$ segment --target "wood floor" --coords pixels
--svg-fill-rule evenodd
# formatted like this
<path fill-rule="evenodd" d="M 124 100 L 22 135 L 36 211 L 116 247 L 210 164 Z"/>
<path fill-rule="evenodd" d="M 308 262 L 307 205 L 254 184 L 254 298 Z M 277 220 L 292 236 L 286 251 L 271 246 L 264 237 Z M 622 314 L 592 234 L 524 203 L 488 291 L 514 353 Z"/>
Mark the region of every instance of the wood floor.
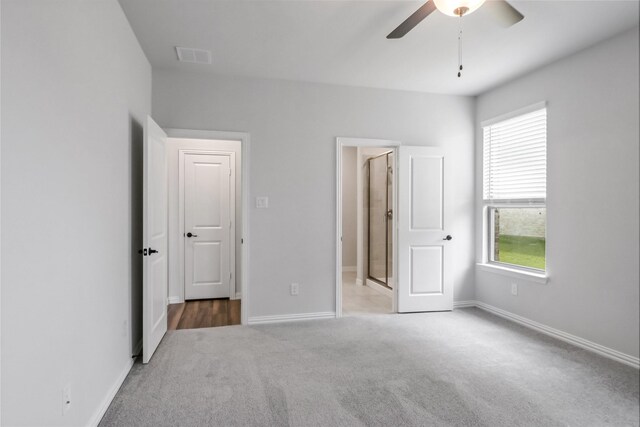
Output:
<path fill-rule="evenodd" d="M 239 325 L 241 322 L 240 312 L 241 300 L 217 299 L 210 299 L 208 300 L 194 300 L 176 304 L 170 304 L 168 308 L 168 330 L 202 328 L 233 325 Z"/>

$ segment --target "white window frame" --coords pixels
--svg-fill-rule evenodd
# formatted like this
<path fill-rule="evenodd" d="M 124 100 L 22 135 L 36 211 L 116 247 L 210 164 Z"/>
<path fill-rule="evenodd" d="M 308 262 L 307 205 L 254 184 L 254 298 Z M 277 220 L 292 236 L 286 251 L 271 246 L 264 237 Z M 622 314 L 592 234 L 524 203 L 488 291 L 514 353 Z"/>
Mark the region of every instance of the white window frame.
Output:
<path fill-rule="evenodd" d="M 517 278 L 525 278 L 540 283 L 548 283 L 548 269 L 546 265 L 547 254 L 545 249 L 545 270 L 512 264 L 493 260 L 495 245 L 494 239 L 495 233 L 492 210 L 503 208 L 543 208 L 547 210 L 546 198 L 542 199 L 506 199 L 498 201 L 486 200 L 483 193 L 482 198 L 483 248 L 482 262 L 477 265 L 482 270 Z M 546 108 L 546 102 L 540 102 L 494 118 L 481 123 L 481 129 L 523 115 Z M 484 135 L 482 141 L 482 179 L 484 192 Z M 545 222 L 545 246 L 548 241 L 547 227 Z"/>

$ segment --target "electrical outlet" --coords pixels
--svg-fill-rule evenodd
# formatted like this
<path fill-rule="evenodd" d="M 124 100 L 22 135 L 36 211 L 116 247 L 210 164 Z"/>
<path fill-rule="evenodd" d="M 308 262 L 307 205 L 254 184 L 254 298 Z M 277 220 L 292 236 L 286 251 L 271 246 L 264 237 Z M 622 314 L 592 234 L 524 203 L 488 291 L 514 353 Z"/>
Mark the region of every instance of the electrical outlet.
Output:
<path fill-rule="evenodd" d="M 268 197 L 264 196 L 258 196 L 260 197 L 256 197 L 256 208 L 259 208 L 264 209 L 268 208 L 269 202 L 269 201 Z"/>
<path fill-rule="evenodd" d="M 292 283 L 290 286 L 290 295 L 295 296 L 297 296 L 299 293 L 299 284 L 297 283 Z"/>
<path fill-rule="evenodd" d="M 62 393 L 62 414 L 64 415 L 68 412 L 71 407 L 71 386 L 70 384 L 63 388 Z"/>
<path fill-rule="evenodd" d="M 519 295 L 518 294 L 518 287 L 517 283 L 512 283 L 511 286 L 511 294 L 515 296 Z"/>

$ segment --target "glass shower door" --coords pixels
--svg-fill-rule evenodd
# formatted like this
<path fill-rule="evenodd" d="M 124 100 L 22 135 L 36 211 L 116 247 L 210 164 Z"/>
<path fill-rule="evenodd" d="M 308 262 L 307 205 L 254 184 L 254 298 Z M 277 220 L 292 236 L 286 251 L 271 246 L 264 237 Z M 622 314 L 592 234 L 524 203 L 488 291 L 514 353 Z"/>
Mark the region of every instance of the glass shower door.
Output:
<path fill-rule="evenodd" d="M 369 159 L 368 204 L 368 277 L 386 286 L 390 286 L 391 262 L 391 245 L 392 241 L 391 234 L 392 229 L 391 224 L 392 206 L 390 153 L 385 154 Z"/>

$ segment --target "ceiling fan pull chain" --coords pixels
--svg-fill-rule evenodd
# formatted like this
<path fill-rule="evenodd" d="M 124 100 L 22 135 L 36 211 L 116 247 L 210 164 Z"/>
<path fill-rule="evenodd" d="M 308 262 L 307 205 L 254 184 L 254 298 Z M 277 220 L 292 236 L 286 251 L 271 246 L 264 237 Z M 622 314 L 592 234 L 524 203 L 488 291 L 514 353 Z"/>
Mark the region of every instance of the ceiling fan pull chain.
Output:
<path fill-rule="evenodd" d="M 459 58 L 459 62 L 458 77 L 460 78 L 462 74 L 460 73 L 463 69 L 462 60 L 462 39 L 463 35 L 462 20 L 462 15 L 460 15 L 460 20 L 459 22 L 460 24 L 458 42 Z"/>

